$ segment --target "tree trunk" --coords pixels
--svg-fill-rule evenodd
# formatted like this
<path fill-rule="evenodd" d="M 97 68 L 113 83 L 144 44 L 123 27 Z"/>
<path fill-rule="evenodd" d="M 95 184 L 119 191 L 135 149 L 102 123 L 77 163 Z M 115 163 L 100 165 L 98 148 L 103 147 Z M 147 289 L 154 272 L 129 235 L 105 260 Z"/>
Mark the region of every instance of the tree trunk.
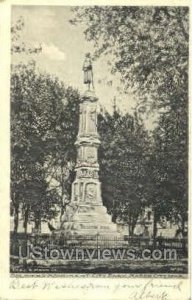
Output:
<path fill-rule="evenodd" d="M 133 236 L 135 227 L 137 223 L 138 218 L 138 214 L 137 217 L 130 209 L 129 218 L 129 235 L 132 236 Z"/>
<path fill-rule="evenodd" d="M 67 202 L 63 204 L 61 208 L 60 219 L 60 223 L 61 223 L 63 219 L 63 215 L 65 214 L 67 207 L 70 202 Z"/>
<path fill-rule="evenodd" d="M 38 210 L 35 215 L 35 230 L 38 232 L 40 232 L 41 228 L 41 218 L 40 213 Z"/>
<path fill-rule="evenodd" d="M 60 218 L 60 225 L 62 223 L 64 212 L 63 206 L 61 207 Z"/>
<path fill-rule="evenodd" d="M 134 235 L 134 231 L 138 221 L 139 213 L 135 215 L 134 215 L 132 219 L 132 235 Z"/>
<path fill-rule="evenodd" d="M 29 214 L 29 207 L 27 207 L 24 213 L 24 223 L 23 221 L 24 232 L 27 233 L 27 229 Z"/>
<path fill-rule="evenodd" d="M 185 234 L 185 219 L 183 215 L 182 217 L 182 224 L 181 222 L 182 235 L 184 238 Z"/>
<path fill-rule="evenodd" d="M 131 233 L 130 224 L 128 224 L 128 235 L 131 236 Z"/>
<path fill-rule="evenodd" d="M 129 232 L 130 236 L 133 236 L 133 225 L 131 223 L 129 227 Z"/>
<path fill-rule="evenodd" d="M 157 229 L 157 215 L 155 211 L 155 208 L 154 210 L 154 214 L 153 229 L 153 246 L 156 247 L 156 243 Z"/>
<path fill-rule="evenodd" d="M 14 233 L 17 233 L 18 229 L 19 219 L 19 205 L 16 205 L 14 208 Z"/>
<path fill-rule="evenodd" d="M 128 232 L 129 236 L 132 236 L 132 224 L 131 215 L 132 214 L 128 213 Z"/>
<path fill-rule="evenodd" d="M 129 236 L 133 236 L 134 228 L 134 226 L 131 222 L 130 220 L 128 227 L 129 231 Z"/>

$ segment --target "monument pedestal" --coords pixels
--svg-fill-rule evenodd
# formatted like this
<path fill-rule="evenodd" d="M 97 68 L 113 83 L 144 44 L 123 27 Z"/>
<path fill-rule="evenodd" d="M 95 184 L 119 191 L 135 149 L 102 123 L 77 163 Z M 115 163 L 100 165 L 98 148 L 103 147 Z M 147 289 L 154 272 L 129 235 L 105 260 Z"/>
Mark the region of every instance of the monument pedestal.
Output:
<path fill-rule="evenodd" d="M 70 205 L 67 208 L 63 222 L 61 225 L 61 230 L 65 236 L 78 237 L 89 237 L 97 235 L 104 237 L 111 237 L 109 238 L 121 237 L 121 234 L 117 232 L 116 224 L 111 221 L 111 217 L 107 212 L 106 207 L 103 206 L 101 194 L 101 184 L 99 180 L 99 167 L 97 154 L 100 143 L 99 136 L 97 130 L 97 102 L 98 100 L 93 91 L 87 91 L 83 96 L 80 105 L 79 134 L 78 134 L 76 144 L 77 149 L 76 176 L 75 180 L 72 185 L 72 196 Z"/>
<path fill-rule="evenodd" d="M 84 237 L 89 237 L 97 235 L 108 237 L 120 236 L 116 228 L 116 224 L 111 221 L 111 216 L 107 214 L 106 208 L 101 205 L 93 205 L 88 203 L 84 205 L 80 205 L 77 207 L 70 208 L 75 210 L 71 219 L 63 222 L 62 228 L 67 236 L 81 237 L 86 236 Z"/>

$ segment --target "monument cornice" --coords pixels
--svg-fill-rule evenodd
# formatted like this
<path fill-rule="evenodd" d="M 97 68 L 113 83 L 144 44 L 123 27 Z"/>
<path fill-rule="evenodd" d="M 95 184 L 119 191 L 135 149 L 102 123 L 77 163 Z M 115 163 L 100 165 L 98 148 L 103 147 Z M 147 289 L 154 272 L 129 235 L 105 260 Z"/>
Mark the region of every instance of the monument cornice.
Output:
<path fill-rule="evenodd" d="M 98 99 L 94 91 L 90 90 L 87 90 L 82 96 L 80 101 L 81 103 L 86 102 L 97 102 L 98 100 Z"/>
<path fill-rule="evenodd" d="M 83 138 L 79 138 L 75 143 L 75 144 L 77 147 L 83 145 L 93 145 L 98 147 L 100 144 L 101 143 L 99 139 L 93 139 L 85 137 L 81 137 Z"/>

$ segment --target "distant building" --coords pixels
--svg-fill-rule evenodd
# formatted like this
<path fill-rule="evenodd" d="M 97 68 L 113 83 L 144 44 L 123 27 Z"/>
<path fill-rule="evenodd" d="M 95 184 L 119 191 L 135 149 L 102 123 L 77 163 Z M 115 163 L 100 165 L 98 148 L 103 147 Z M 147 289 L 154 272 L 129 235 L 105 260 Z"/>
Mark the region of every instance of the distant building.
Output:
<path fill-rule="evenodd" d="M 153 237 L 154 218 L 154 214 L 152 208 L 150 207 L 145 207 L 140 214 L 137 221 L 136 225 L 134 229 L 134 235 L 139 237 L 149 237 L 149 238 Z M 178 238 L 182 237 L 181 229 L 181 225 L 179 221 L 177 220 L 167 220 L 166 216 L 161 216 L 160 220 L 157 224 L 157 237 L 160 236 L 168 238 L 171 238 L 178 237 Z M 117 220 L 117 223 L 118 231 L 122 233 L 123 234 L 127 235 L 129 234 L 128 225 L 123 223 L 121 220 Z M 187 223 L 185 226 L 185 231 L 187 234 Z"/>

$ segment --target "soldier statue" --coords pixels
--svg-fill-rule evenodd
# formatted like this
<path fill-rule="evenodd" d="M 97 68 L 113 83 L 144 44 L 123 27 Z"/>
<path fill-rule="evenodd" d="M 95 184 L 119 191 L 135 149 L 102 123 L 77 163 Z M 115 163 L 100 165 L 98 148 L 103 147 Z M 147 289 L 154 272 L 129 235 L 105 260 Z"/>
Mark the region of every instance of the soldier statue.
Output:
<path fill-rule="evenodd" d="M 87 84 L 88 85 L 88 89 L 89 91 L 92 85 L 92 89 L 94 89 L 93 79 L 93 75 L 92 62 L 90 53 L 86 53 L 84 62 L 83 66 L 84 76 L 84 84 Z"/>

